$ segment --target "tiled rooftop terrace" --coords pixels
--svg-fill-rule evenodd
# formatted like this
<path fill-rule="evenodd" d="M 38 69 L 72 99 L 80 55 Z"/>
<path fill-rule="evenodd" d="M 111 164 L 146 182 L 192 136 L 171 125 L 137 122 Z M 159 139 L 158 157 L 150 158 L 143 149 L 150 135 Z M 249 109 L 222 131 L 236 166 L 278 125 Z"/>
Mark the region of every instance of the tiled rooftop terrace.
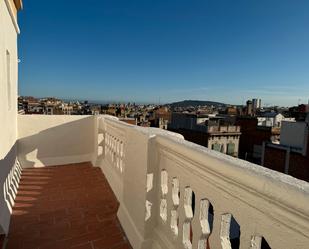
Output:
<path fill-rule="evenodd" d="M 309 185 L 292 177 L 219 153 L 186 141 L 178 134 L 152 128 L 144 128 L 130 125 L 108 116 L 53 116 L 21 115 L 18 119 L 18 137 L 17 147 L 1 164 L 3 183 L 4 202 L 0 202 L 0 227 L 7 236 L 7 248 L 28 249 L 68 249 L 72 248 L 105 249 L 130 249 L 129 241 L 133 249 L 179 249 L 183 248 L 202 249 L 270 249 L 308 249 L 309 237 Z M 73 165 L 68 163 L 92 161 Z"/>
<path fill-rule="evenodd" d="M 82 163 L 62 166 L 57 166 L 42 168 L 38 168 L 24 169 L 15 201 L 7 244 L 7 249 L 64 249 L 68 248 L 83 249 L 129 249 L 131 248 L 119 223 L 116 215 L 118 207 L 118 203 L 105 177 L 102 173 L 100 168 L 95 168 L 89 163 Z"/>

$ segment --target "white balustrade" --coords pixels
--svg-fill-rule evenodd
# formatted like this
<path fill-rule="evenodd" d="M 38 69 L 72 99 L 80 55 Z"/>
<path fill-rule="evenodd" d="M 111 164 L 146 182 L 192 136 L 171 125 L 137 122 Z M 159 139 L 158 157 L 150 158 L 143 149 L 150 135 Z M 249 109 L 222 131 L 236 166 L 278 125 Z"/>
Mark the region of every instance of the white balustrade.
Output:
<path fill-rule="evenodd" d="M 97 164 L 101 165 L 105 168 L 103 170 L 118 200 L 122 199 L 121 198 L 123 186 L 123 173 L 125 166 L 124 160 L 125 156 L 124 150 L 126 141 L 125 132 L 124 128 L 118 123 L 112 121 L 116 120 L 111 117 L 103 117 L 105 116 L 99 118 L 98 122 L 98 155 Z"/>
<path fill-rule="evenodd" d="M 4 200 L 10 213 L 11 215 L 13 211 L 13 207 L 15 203 L 15 200 L 17 193 L 21 176 L 22 169 L 18 160 L 16 159 L 14 165 L 5 179 L 3 186 L 3 194 Z"/>
<path fill-rule="evenodd" d="M 304 249 L 309 247 L 309 184 L 286 175 L 222 154 L 183 140 L 180 135 L 153 128 L 143 128 L 126 124 L 108 116 L 101 116 L 99 120 L 99 145 L 102 149 L 98 156 L 97 164 L 101 167 L 117 197 L 120 203 L 118 217 L 134 249 L 144 248 L 163 249 L 171 248 L 176 249 L 184 248 L 189 249 L 262 249 L 266 248 L 279 249 Z"/>

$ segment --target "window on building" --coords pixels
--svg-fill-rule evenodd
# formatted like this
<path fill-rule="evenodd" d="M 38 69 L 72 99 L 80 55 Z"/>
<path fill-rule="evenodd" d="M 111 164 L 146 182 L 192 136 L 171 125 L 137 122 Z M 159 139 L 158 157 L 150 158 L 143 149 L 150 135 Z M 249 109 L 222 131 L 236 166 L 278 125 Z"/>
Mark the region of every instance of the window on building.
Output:
<path fill-rule="evenodd" d="M 220 152 L 221 150 L 221 145 L 217 143 L 212 145 L 212 150 L 214 150 Z"/>
<path fill-rule="evenodd" d="M 12 106 L 11 99 L 11 67 L 10 54 L 8 50 L 6 52 L 6 61 L 7 69 L 6 67 L 7 71 L 7 96 L 8 106 L 8 110 L 11 110 L 11 104 Z"/>
<path fill-rule="evenodd" d="M 227 154 L 230 155 L 234 155 L 235 149 L 235 144 L 233 143 L 229 143 L 227 146 Z"/>
<path fill-rule="evenodd" d="M 225 144 L 221 145 L 221 149 L 220 152 L 223 153 L 224 153 L 224 145 Z"/>

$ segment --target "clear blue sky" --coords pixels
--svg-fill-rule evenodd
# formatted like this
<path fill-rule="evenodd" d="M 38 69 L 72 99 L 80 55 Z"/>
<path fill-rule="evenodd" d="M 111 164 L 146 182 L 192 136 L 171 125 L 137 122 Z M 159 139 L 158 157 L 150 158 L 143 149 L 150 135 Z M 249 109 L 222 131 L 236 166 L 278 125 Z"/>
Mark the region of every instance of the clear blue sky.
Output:
<path fill-rule="evenodd" d="M 24 0 L 24 9 L 19 16 L 21 32 L 19 42 L 20 58 L 19 95 L 54 96 L 65 98 L 76 98 L 107 101 L 166 102 L 189 99 L 211 100 L 239 104 L 248 98 L 259 97 L 267 104 L 296 105 L 299 99 L 307 103 L 309 96 L 309 0 L 303 0 L 172 0 L 74 0 L 68 1 L 60 0 L 46 1 Z"/>

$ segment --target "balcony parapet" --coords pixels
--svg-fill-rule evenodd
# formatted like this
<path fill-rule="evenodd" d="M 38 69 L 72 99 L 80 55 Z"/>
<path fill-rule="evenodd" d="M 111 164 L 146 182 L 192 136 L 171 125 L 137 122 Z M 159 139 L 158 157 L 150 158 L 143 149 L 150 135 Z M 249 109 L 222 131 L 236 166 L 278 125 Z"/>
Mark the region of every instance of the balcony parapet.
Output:
<path fill-rule="evenodd" d="M 33 167 L 57 164 L 74 163 L 84 160 L 90 160 L 103 171 L 120 204 L 117 214 L 122 226 L 134 249 L 181 249 L 228 249 L 240 242 L 240 248 L 260 249 L 266 242 L 272 249 L 283 248 L 303 249 L 308 247 L 309 239 L 309 184 L 286 175 L 208 149 L 184 140 L 181 135 L 154 128 L 146 128 L 130 125 L 110 116 L 87 117 L 59 116 L 22 116 L 18 120 L 19 139 L 18 144 L 18 156 L 22 166 Z"/>
<path fill-rule="evenodd" d="M 101 167 L 117 197 L 120 203 L 118 217 L 131 243 L 134 248 L 209 248 L 231 248 L 231 243 L 238 239 L 240 243 L 240 248 L 261 248 L 262 241 L 269 244 L 271 248 L 305 248 L 309 242 L 309 184 L 291 177 L 248 162 L 230 157 L 184 140 L 180 135 L 152 128 L 143 128 L 126 124 L 107 116 L 98 117 L 99 136 L 97 165 Z"/>

